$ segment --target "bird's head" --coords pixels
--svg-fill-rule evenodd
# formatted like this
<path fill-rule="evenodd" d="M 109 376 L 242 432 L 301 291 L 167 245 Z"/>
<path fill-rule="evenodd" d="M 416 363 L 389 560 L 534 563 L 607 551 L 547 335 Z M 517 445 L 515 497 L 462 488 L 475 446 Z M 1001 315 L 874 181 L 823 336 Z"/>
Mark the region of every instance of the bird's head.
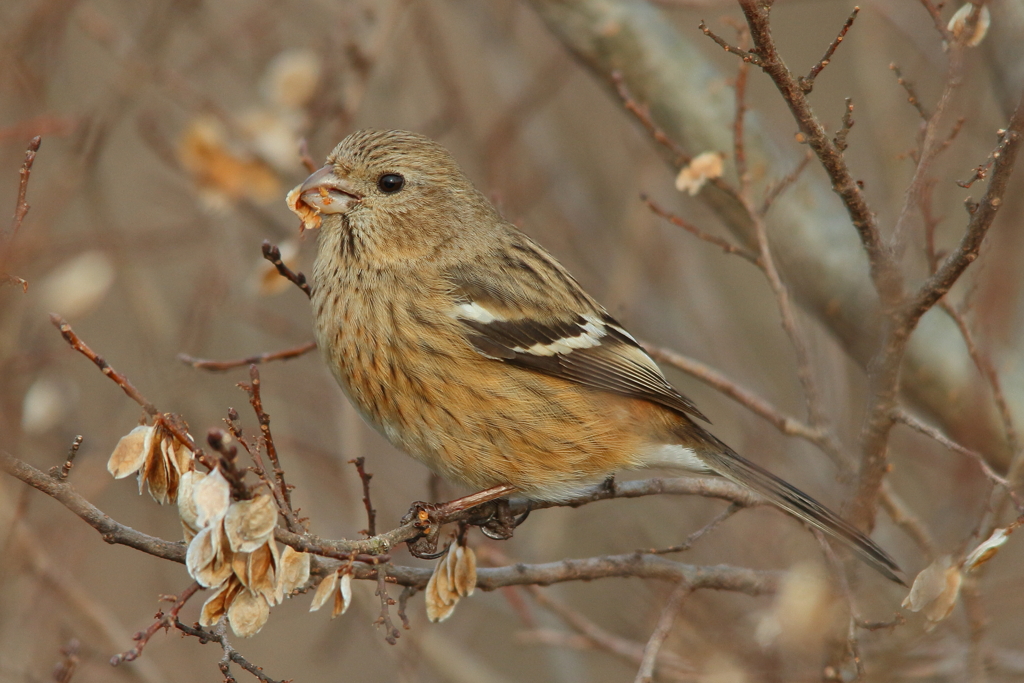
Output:
<path fill-rule="evenodd" d="M 327 163 L 288 194 L 288 205 L 303 221 L 303 228 L 321 228 L 326 232 L 347 230 L 356 233 L 359 238 L 396 247 L 428 246 L 431 242 L 446 239 L 463 221 L 481 217 L 462 215 L 466 212 L 493 212 L 487 201 L 476 191 L 447 150 L 426 137 L 405 131 L 368 129 L 355 132 L 344 139 L 327 158 Z"/>

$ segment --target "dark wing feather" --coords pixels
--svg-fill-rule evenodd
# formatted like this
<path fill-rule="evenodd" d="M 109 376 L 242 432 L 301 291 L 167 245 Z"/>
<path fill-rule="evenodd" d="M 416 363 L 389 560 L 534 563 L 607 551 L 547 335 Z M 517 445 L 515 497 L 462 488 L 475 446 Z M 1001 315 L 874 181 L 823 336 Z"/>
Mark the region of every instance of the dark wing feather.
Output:
<path fill-rule="evenodd" d="M 467 341 L 481 354 L 490 358 L 594 388 L 651 401 L 678 412 L 708 421 L 691 401 L 670 385 L 656 364 L 633 337 L 582 290 L 578 284 L 557 262 L 531 244 L 517 244 L 519 250 L 535 249 L 530 260 L 508 258 L 492 265 L 499 273 L 483 271 L 487 264 L 464 265 L 448 273 L 455 309 L 454 316 L 463 324 Z"/>

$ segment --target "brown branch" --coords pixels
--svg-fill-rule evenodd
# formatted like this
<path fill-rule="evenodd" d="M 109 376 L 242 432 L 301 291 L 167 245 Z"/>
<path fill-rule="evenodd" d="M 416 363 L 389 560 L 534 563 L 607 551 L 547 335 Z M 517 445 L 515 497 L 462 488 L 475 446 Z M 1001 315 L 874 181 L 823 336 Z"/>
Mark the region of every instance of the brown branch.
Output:
<path fill-rule="evenodd" d="M 203 589 L 198 582 L 194 582 L 177 596 L 172 596 L 173 606 L 168 612 L 158 611 L 154 622 L 144 631 L 137 632 L 132 638 L 139 644 L 129 650 L 112 657 L 110 661 L 111 666 L 116 666 L 125 661 L 133 661 L 139 657 L 154 634 L 162 628 L 166 631 L 173 627 L 181 610 L 190 598 L 197 592 Z"/>
<path fill-rule="evenodd" d="M 289 530 L 295 533 L 304 533 L 306 530 L 292 506 L 291 489 L 285 480 L 285 473 L 280 463 L 275 443 L 270 428 L 270 417 L 263 408 L 261 393 L 261 382 L 257 366 L 253 363 L 250 367 L 250 384 L 239 384 L 248 394 L 260 427 L 262 444 L 265 449 L 273 467 L 273 480 L 267 477 L 279 509 Z M 266 477 L 266 471 L 259 456 L 260 449 L 258 443 L 256 448 L 251 454 L 260 461 L 256 463 Z"/>
<path fill-rule="evenodd" d="M 992 469 L 981 454 L 965 447 L 949 438 L 939 430 L 924 423 L 902 410 L 897 410 L 894 414 L 895 420 L 934 440 L 949 450 L 974 460 L 988 479 L 994 484 L 1010 488 L 1010 482 Z"/>
<path fill-rule="evenodd" d="M 660 616 L 657 624 L 645 647 L 641 663 L 635 679 L 635 683 L 652 683 L 654 676 L 654 670 L 658 654 L 673 625 L 677 614 L 687 596 L 692 592 L 692 588 L 684 582 L 680 582 L 672 592 Z"/>
<path fill-rule="evenodd" d="M 84 435 L 77 435 L 70 446 L 65 462 L 60 466 L 55 466 L 50 469 L 49 475 L 62 481 L 67 479 L 73 466 L 75 458 L 84 439 Z"/>
<path fill-rule="evenodd" d="M 938 7 L 930 0 L 920 0 L 922 5 L 932 18 L 936 29 L 940 34 L 943 40 L 950 44 L 953 40 L 952 34 L 948 29 L 947 22 L 943 20 L 941 13 L 941 3 Z"/>
<path fill-rule="evenodd" d="M 810 148 L 814 151 L 831 181 L 833 191 L 840 197 L 868 255 L 872 280 L 882 300 L 883 308 L 890 308 L 902 291 L 902 278 L 883 243 L 874 213 L 870 209 L 861 189 L 851 174 L 841 153 L 814 114 L 803 91 L 779 55 L 771 34 L 768 10 L 760 0 L 739 0 L 748 24 L 758 58 L 754 62 L 768 74 L 785 100 Z"/>
<path fill-rule="evenodd" d="M 735 590 L 752 596 L 774 592 L 777 580 L 777 573 L 722 566 L 703 567 L 684 564 L 649 555 L 626 554 L 534 565 L 517 564 L 511 567 L 478 569 L 478 586 L 485 591 L 506 586 L 632 576 L 674 581 L 685 580 L 696 589 Z M 115 521 L 91 504 L 68 483 L 58 481 L 12 456 L 0 451 L 0 468 L 54 498 L 101 533 L 106 542 L 129 546 L 160 558 L 184 563 L 186 548 L 183 543 L 174 543 L 150 536 Z M 410 524 L 368 539 L 357 541 L 325 541 L 309 534 L 299 535 L 282 528 L 276 529 L 276 539 L 299 550 L 327 557 L 343 557 L 347 560 L 356 559 L 353 569 L 356 578 L 377 580 L 375 563 L 383 560 L 380 554 L 416 536 L 420 532 Z M 698 495 L 720 498 L 749 505 L 757 503 L 756 496 L 726 481 L 681 478 L 668 480 L 652 479 L 617 484 L 615 492 L 604 488 L 561 503 L 535 503 L 533 507 L 575 506 L 612 498 L 628 498 L 659 494 Z M 394 566 L 389 571 L 399 585 L 425 588 L 432 569 Z M 520 507 L 512 505 L 512 513 L 519 514 L 524 511 L 525 503 Z M 462 520 L 470 515 L 465 512 L 455 516 Z"/>
<path fill-rule="evenodd" d="M 674 351 L 642 342 L 644 349 L 657 361 L 664 363 L 682 371 L 709 385 L 769 422 L 783 434 L 802 438 L 822 448 L 827 436 L 821 431 L 795 418 L 785 415 L 766 400 L 733 382 L 717 371 L 706 365 Z"/>
<path fill-rule="evenodd" d="M 387 590 L 387 572 L 386 565 L 381 564 L 376 567 L 376 577 L 377 585 L 374 595 L 379 597 L 381 605 L 380 615 L 374 623 L 379 626 L 384 626 L 385 641 L 394 646 L 400 636 L 400 632 L 395 626 L 390 615 L 390 607 L 397 603 L 389 597 Z"/>
<path fill-rule="evenodd" d="M 276 245 L 272 245 L 269 241 L 264 240 L 262 244 L 262 251 L 264 258 L 272 263 L 280 274 L 301 289 L 308 297 L 312 297 L 312 290 L 303 273 L 296 273 L 283 263 L 280 250 Z"/>
<path fill-rule="evenodd" d="M 55 683 L 70 683 L 75 673 L 80 662 L 79 652 L 80 648 L 80 642 L 76 639 L 72 638 L 60 650 L 61 659 L 54 669 L 52 677 Z"/>
<path fill-rule="evenodd" d="M 879 504 L 895 525 L 902 529 L 919 547 L 924 555 L 929 561 L 934 559 L 934 543 L 929 532 L 922 522 L 911 512 L 906 502 L 893 491 L 889 482 L 884 480 L 879 495 Z"/>
<path fill-rule="evenodd" d="M 654 123 L 647 108 L 639 104 L 631 95 L 620 72 L 614 70 L 611 74 L 611 79 L 624 106 L 637 120 L 654 140 L 663 146 L 674 155 L 673 167 L 679 168 L 690 162 L 691 156 L 676 143 L 659 127 Z"/>
<path fill-rule="evenodd" d="M 316 341 L 311 341 L 298 346 L 287 349 L 259 354 L 240 359 L 220 361 L 196 358 L 183 353 L 176 356 L 180 361 L 194 368 L 218 372 L 246 366 L 262 364 L 268 362 L 280 360 L 288 360 L 302 356 L 316 349 Z"/>
<path fill-rule="evenodd" d="M 766 216 L 769 210 L 777 198 L 796 181 L 807 167 L 814 156 L 812 152 L 808 150 L 794 170 L 767 188 L 760 208 L 758 212 L 762 217 Z"/>
<path fill-rule="evenodd" d="M 6 232 L 0 238 L 0 285 L 10 282 L 20 284 L 25 292 L 28 284 L 24 279 L 6 274 L 7 261 L 12 251 L 12 244 L 30 208 L 27 202 L 27 190 L 33 164 L 41 143 L 41 136 L 36 136 L 30 142 L 25 154 L 24 160 L 19 172 L 20 180 L 15 209 L 11 224 Z"/>
<path fill-rule="evenodd" d="M 145 398 L 124 375 L 120 374 L 78 337 L 67 322 L 59 314 L 52 313 L 50 317 L 51 323 L 58 328 L 64 338 L 70 346 L 90 360 L 100 369 L 102 373 L 113 381 L 133 400 L 140 405 L 150 417 L 156 417 L 158 413 L 156 407 Z"/>
<path fill-rule="evenodd" d="M 222 646 L 225 659 L 237 664 L 264 683 L 289 683 L 286 681 L 277 681 L 264 674 L 261 667 L 254 665 L 234 649 L 224 634 L 204 629 L 197 624 L 189 626 L 175 618 L 174 627 L 183 633 L 198 638 L 201 644 L 209 642 L 215 642 Z M 226 680 L 234 680 L 229 671 L 226 661 L 222 661 L 219 666 Z"/>
<path fill-rule="evenodd" d="M 745 248 L 735 245 L 728 240 L 705 232 L 693 224 L 678 216 L 669 212 L 642 193 L 641 199 L 653 213 L 692 234 L 697 238 L 721 248 L 725 253 L 737 255 L 754 264 L 759 266 L 758 256 Z"/>
<path fill-rule="evenodd" d="M 850 15 L 836 37 L 829 46 L 823 56 L 811 69 L 808 75 L 799 81 L 800 85 L 804 92 L 809 94 L 813 88 L 815 78 L 830 64 L 833 54 L 845 37 L 847 33 L 852 26 L 860 10 L 860 6 L 855 6 Z"/>
<path fill-rule="evenodd" d="M 169 542 L 143 533 L 115 521 L 93 505 L 74 489 L 70 483 L 58 480 L 18 459 L 0 450 L 0 467 L 6 472 L 55 499 L 99 532 L 105 542 L 129 546 L 163 559 L 184 563 L 186 547 L 183 543 Z"/>
<path fill-rule="evenodd" d="M 1020 146 L 1021 137 L 1024 132 L 1024 92 L 1007 128 L 1003 132 L 1002 139 L 994 154 L 993 172 L 986 193 L 971 216 L 968 226 L 957 248 L 949 254 L 934 274 L 929 277 L 907 305 L 903 313 L 911 327 L 915 326 L 920 317 L 945 295 L 966 269 L 979 255 L 981 245 L 1002 203 Z"/>
<path fill-rule="evenodd" d="M 903 77 L 901 70 L 897 64 L 894 62 L 889 64 L 889 69 L 893 71 L 897 78 L 897 83 L 906 91 L 909 103 L 914 106 L 923 122 L 928 122 L 932 116 L 928 113 L 916 92 L 913 83 Z"/>
<path fill-rule="evenodd" d="M 703 33 L 726 51 L 737 55 L 745 62 L 764 67 L 761 55 L 754 51 L 750 51 L 731 45 L 711 30 L 702 19 L 698 27 Z"/>
<path fill-rule="evenodd" d="M 538 604 L 556 615 L 560 620 L 579 634 L 580 644 L 615 655 L 637 666 L 643 661 L 644 651 L 644 644 L 619 637 L 605 630 L 581 614 L 553 597 L 547 592 L 536 586 L 527 586 L 526 589 Z M 677 655 L 663 651 L 658 651 L 656 660 L 663 675 L 668 672 L 663 669 L 670 669 L 680 674 L 688 673 L 692 676 L 693 668 Z M 519 635 L 521 641 L 572 646 L 576 643 L 565 641 L 565 634 L 534 630 Z"/>
<path fill-rule="evenodd" d="M 836 149 L 840 152 L 844 152 L 848 147 L 847 139 L 852 128 L 855 122 L 852 115 L 854 108 L 851 98 L 846 98 L 842 119 L 841 128 L 836 134 L 832 141 Z"/>
<path fill-rule="evenodd" d="M 367 513 L 368 523 L 367 529 L 363 532 L 369 537 L 376 536 L 376 511 L 372 505 L 370 495 L 370 481 L 373 475 L 367 472 L 364 466 L 365 460 L 364 456 L 347 461 L 356 467 L 359 476 L 362 484 L 363 496 L 362 500 Z"/>
<path fill-rule="evenodd" d="M 660 549 L 653 549 L 637 552 L 646 552 L 652 554 L 660 555 L 686 551 L 692 548 L 693 544 L 702 537 L 716 528 L 723 522 L 741 509 L 740 505 L 733 503 L 704 526 L 691 534 L 680 544 Z"/>
<path fill-rule="evenodd" d="M 936 158 L 945 148 L 944 140 L 940 140 L 938 133 L 939 125 L 962 80 L 964 64 L 964 46 L 959 44 L 952 44 L 949 49 L 949 58 L 945 83 L 942 93 L 931 116 L 925 120 L 914 174 L 904 194 L 904 202 L 898 215 L 890 242 L 893 251 L 898 254 L 902 252 L 907 238 L 908 224 L 914 208 L 919 206 L 921 194 L 928 182 L 930 170 Z"/>
<path fill-rule="evenodd" d="M 304 137 L 299 140 L 299 156 L 302 163 L 308 172 L 311 174 L 318 170 L 318 167 L 310 154 L 307 139 Z"/>

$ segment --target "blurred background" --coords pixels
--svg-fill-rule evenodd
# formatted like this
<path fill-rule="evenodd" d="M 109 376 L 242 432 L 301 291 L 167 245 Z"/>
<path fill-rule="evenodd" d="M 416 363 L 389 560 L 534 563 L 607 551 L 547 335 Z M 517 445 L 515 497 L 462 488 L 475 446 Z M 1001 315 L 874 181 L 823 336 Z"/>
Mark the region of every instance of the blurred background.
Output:
<path fill-rule="evenodd" d="M 118 439 L 138 423 L 142 411 L 88 362 L 68 348 L 47 318 L 55 311 L 162 411 L 182 413 L 196 436 L 220 424 L 229 406 L 237 407 L 248 431 L 257 426 L 236 383 L 249 378 L 245 368 L 217 374 L 193 369 L 175 356 L 229 359 L 303 344 L 313 337 L 305 295 L 273 274 L 259 252 L 263 239 L 280 245 L 293 269 L 309 272 L 316 234 L 301 235 L 283 195 L 307 176 L 297 151 L 302 138 L 317 165 L 343 136 L 361 127 L 407 128 L 439 139 L 508 218 L 549 248 L 608 309 L 640 338 L 699 359 L 801 419 L 805 404 L 773 296 L 761 272 L 655 217 L 638 197 L 642 192 L 711 233 L 728 234 L 700 198 L 679 193 L 661 152 L 614 95 L 559 42 L 529 3 L 510 0 L 224 0 L 27 0 L 0 5 L 0 211 L 13 212 L 24 148 L 32 135 L 44 136 L 27 195 L 32 209 L 4 257 L 7 270 L 30 284 L 0 288 L 0 448 L 44 470 L 62 462 L 75 435 L 85 436 L 70 480 L 93 504 L 122 523 L 168 540 L 181 538 L 177 515 L 106 474 L 105 462 Z M 107 661 L 152 621 L 161 594 L 177 594 L 192 581 L 182 566 L 111 545 L 57 503 L 6 475 L 0 484 L 0 681 L 47 681 L 65 643 L 81 642 L 75 681 L 218 680 L 219 648 L 173 634 L 156 636 L 138 661 L 112 669 Z M 392 648 L 372 626 L 380 605 L 369 583 L 355 586 L 354 607 L 341 618 L 307 613 L 309 595 L 278 606 L 260 635 L 234 645 L 274 679 L 438 681 L 631 681 L 637 664 L 573 641 L 572 630 L 520 588 L 473 595 L 443 625 L 426 622 L 421 595 L 410 601 L 411 628 Z M 365 525 L 358 478 L 348 459 L 366 457 L 380 529 L 392 528 L 414 500 L 458 495 L 361 423 L 316 354 L 262 367 L 263 397 L 297 504 L 323 538 L 355 538 Z M 896 61 L 929 109 L 942 90 L 947 60 L 930 18 L 917 1 L 870 0 L 816 87 L 811 101 L 828 127 L 838 130 L 845 96 L 858 105 L 847 156 L 883 226 L 894 223 L 912 172 L 919 118 L 888 66 Z M 1022 544 L 1013 538 L 979 582 L 975 615 L 961 608 L 930 632 L 916 615 L 904 627 L 859 633 L 870 680 L 963 680 L 970 646 L 982 647 L 992 681 L 1024 677 Z M 688 599 L 664 648 L 685 662 L 661 680 L 819 680 L 823 649 L 818 624 L 791 642 L 764 635 L 774 599 L 701 591 Z M 660 497 L 541 511 L 502 544 L 471 534 L 482 563 L 551 561 L 674 545 L 726 508 L 722 501 Z M 970 52 L 954 108 L 964 127 L 935 169 L 939 244 L 952 246 L 966 223 L 962 191 L 953 184 L 984 162 L 1017 97 L 1019 28 L 1004 18 L 985 44 Z M 989 487 L 975 464 L 899 427 L 891 441 L 892 484 L 931 536 L 937 555 L 961 550 L 986 509 Z M 970 322 L 985 350 L 999 353 L 1000 367 L 1021 362 L 1021 175 L 1019 171 L 981 258 L 957 293 L 971 302 Z M 852 489 L 820 451 L 794 440 L 696 380 L 668 369 L 671 380 L 710 417 L 720 438 L 839 510 Z M 677 559 L 691 563 L 824 572 L 820 549 L 801 525 L 777 511 L 760 508 L 740 513 Z M 633 578 L 541 589 L 611 634 L 643 647 L 672 586 Z M 816 319 L 801 315 L 826 410 L 848 455 L 854 459 L 866 395 L 863 372 Z M 820 57 L 853 7 L 848 1 L 778 1 L 772 24 L 784 57 L 799 73 Z M 661 0 L 653 8 L 706 58 L 717 92 L 689 93 L 695 102 L 728 94 L 737 63 L 696 29 L 702 18 L 730 40 L 735 35 L 721 17 L 741 18 L 730 2 Z M 799 159 L 795 125 L 766 77 L 751 70 L 747 104 L 787 159 Z M 859 567 L 853 585 L 858 614 L 869 621 L 890 620 L 906 592 Z M 931 560 L 883 514 L 874 536 L 912 576 Z M 791 165 L 756 169 L 763 182 L 782 177 Z M 1004 0 L 991 8 L 1012 15 L 1022 4 Z M 198 619 L 199 598 L 182 613 L 186 622 Z M 403 548 L 394 561 L 418 565 Z M 823 172 L 812 163 L 806 174 L 823 182 Z"/>

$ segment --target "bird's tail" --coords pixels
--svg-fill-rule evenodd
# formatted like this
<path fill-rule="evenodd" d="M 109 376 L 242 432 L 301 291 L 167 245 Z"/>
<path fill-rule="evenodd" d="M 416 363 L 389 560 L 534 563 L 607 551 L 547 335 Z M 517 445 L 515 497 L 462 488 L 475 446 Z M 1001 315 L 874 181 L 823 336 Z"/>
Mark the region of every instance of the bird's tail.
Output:
<path fill-rule="evenodd" d="M 899 567 L 890 556 L 866 535 L 832 511 L 795 487 L 768 471 L 734 452 L 731 448 L 709 433 L 701 429 L 702 446 L 694 449 L 699 458 L 714 472 L 760 494 L 778 507 L 835 538 L 853 550 L 859 558 L 888 578 L 902 585 L 906 585 Z"/>

